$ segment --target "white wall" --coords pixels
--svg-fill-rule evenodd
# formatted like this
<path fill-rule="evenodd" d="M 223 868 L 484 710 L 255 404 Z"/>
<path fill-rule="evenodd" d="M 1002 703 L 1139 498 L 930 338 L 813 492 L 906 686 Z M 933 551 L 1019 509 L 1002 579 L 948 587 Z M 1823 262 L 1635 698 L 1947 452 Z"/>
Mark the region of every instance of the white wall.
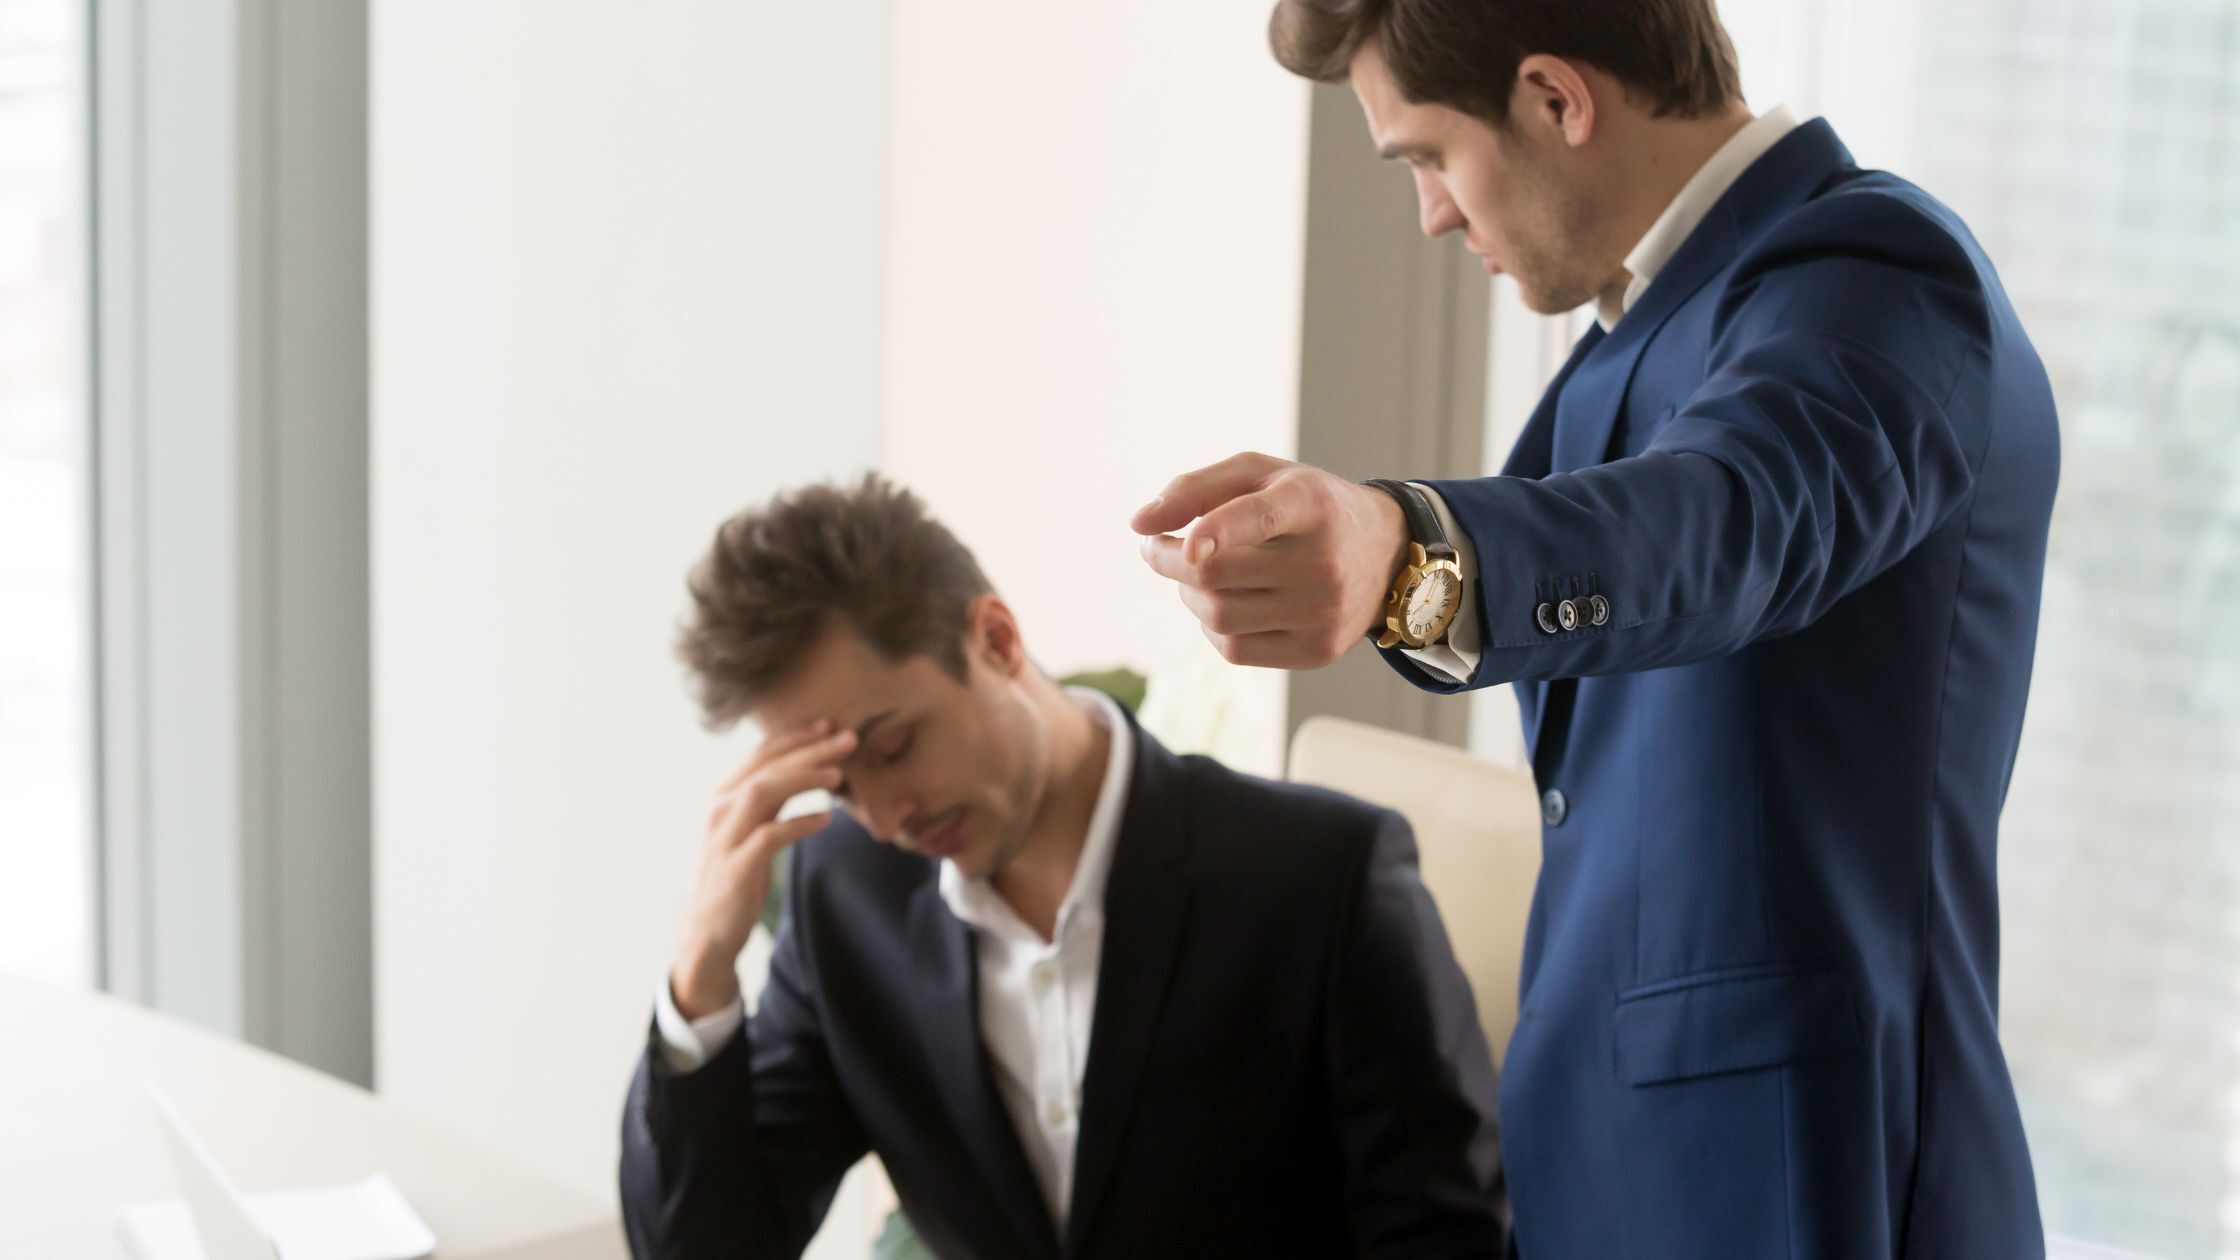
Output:
<path fill-rule="evenodd" d="M 1127 519 L 1175 474 L 1249 448 L 1287 457 L 1295 448 L 1309 91 L 1275 64 L 1265 46 L 1268 0 L 1147 0 L 1125 5 L 1049 5 L 1017 0 L 896 0 L 894 14 L 884 467 L 920 491 L 972 547 L 1013 605 L 1042 664 L 1058 672 L 1123 664 L 1151 672 L 1186 661 L 1197 686 L 1210 674 L 1237 690 L 1229 710 L 1262 734 L 1220 741 L 1225 755 L 1259 769 L 1275 769 L 1283 704 L 1280 674 L 1204 666 L 1205 645 L 1171 587 L 1142 566 Z"/>
<path fill-rule="evenodd" d="M 375 6 L 372 37 L 374 415 L 371 442 L 375 747 L 377 1081 L 389 1098 L 588 1187 L 611 1194 L 621 1096 L 674 935 L 707 793 L 745 744 L 699 732 L 669 649 L 686 571 L 723 515 L 788 483 L 867 467 L 879 454 L 886 35 L 884 0 L 776 6 L 661 0 L 624 6 L 580 0 L 393 1 Z"/>
<path fill-rule="evenodd" d="M 373 490 L 377 1079 L 387 1096 L 587 1186 L 610 1193 L 620 1094 L 674 930 L 705 793 L 745 744 L 699 734 L 668 651 L 685 569 L 720 516 L 783 485 L 879 462 L 929 496 L 1020 606 L 1046 665 L 1159 664 L 1203 645 L 1169 587 L 1140 566 L 1126 518 L 1172 474 L 1241 449 L 1293 449 L 1307 93 L 1266 57 L 1262 0 L 1060 13 L 1022 4 L 843 3 L 776 9 L 671 0 L 631 8 L 524 0 L 457 6 L 389 0 L 373 22 Z M 1267 734 L 1260 765 L 1274 768 L 1282 677 L 1220 668 Z"/>

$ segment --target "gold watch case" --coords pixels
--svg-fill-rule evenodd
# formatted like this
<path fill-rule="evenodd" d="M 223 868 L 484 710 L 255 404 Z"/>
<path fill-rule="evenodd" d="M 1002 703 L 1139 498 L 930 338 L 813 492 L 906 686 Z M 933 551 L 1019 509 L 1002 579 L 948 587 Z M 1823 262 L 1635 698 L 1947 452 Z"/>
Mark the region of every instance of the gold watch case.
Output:
<path fill-rule="evenodd" d="M 1376 643 L 1379 648 L 1405 647 L 1420 648 L 1439 642 L 1461 607 L 1463 577 L 1458 564 L 1450 559 L 1431 560 L 1421 543 L 1411 542 L 1408 558 L 1396 576 L 1385 606 L 1384 631 Z"/>

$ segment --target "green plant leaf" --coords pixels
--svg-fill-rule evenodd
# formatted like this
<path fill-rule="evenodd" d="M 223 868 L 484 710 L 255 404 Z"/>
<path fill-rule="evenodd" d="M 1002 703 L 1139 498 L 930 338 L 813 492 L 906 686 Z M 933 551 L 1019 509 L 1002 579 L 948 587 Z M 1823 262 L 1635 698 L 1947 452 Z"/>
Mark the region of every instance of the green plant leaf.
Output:
<path fill-rule="evenodd" d="M 1117 667 L 1107 670 L 1078 673 L 1059 680 L 1063 685 L 1088 687 L 1103 692 L 1132 712 L 1140 710 L 1147 690 L 1147 681 L 1144 676 L 1127 667 Z"/>
<path fill-rule="evenodd" d="M 888 1216 L 880 1236 L 872 1246 L 872 1260 L 935 1260 L 934 1255 L 919 1238 L 902 1211 L 898 1208 Z"/>

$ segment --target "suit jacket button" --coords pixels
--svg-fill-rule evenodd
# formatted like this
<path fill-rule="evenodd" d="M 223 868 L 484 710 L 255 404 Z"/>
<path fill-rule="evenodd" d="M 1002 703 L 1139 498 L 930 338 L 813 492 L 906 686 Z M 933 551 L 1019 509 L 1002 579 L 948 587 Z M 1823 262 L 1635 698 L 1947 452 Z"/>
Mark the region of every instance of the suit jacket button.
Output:
<path fill-rule="evenodd" d="M 1558 629 L 1554 607 L 1550 604 L 1543 602 L 1536 608 L 1535 619 L 1542 632 L 1553 635 Z"/>
<path fill-rule="evenodd" d="M 1542 815 L 1545 824 L 1551 827 L 1560 826 L 1565 820 L 1568 814 L 1568 802 L 1566 796 L 1558 789 L 1551 788 L 1544 792 L 1542 799 Z"/>
<path fill-rule="evenodd" d="M 1610 607 L 1608 600 L 1597 593 L 1589 598 L 1589 607 L 1591 624 L 1598 627 L 1605 625 L 1609 621 Z"/>
<path fill-rule="evenodd" d="M 1559 624 L 1564 631 L 1577 630 L 1587 618 L 1583 615 L 1583 601 L 1567 599 L 1557 604 L 1557 613 Z"/>

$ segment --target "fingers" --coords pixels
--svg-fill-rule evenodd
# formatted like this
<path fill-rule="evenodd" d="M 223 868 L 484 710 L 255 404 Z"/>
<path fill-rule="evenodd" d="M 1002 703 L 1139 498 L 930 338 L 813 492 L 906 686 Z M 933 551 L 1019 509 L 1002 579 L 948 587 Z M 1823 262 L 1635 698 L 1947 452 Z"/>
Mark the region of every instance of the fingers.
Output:
<path fill-rule="evenodd" d="M 1166 535 L 1155 535 L 1141 539 L 1139 550 L 1147 565 L 1160 576 L 1182 583 L 1196 585 L 1202 581 L 1202 577 L 1184 555 L 1184 540 Z"/>
<path fill-rule="evenodd" d="M 1182 602 L 1208 632 L 1228 637 L 1245 636 L 1289 628 L 1302 618 L 1296 602 L 1272 590 L 1253 590 L 1210 592 L 1181 584 L 1177 589 Z"/>
<path fill-rule="evenodd" d="M 1156 499 L 1136 512 L 1130 526 L 1138 534 L 1162 534 L 1174 531 L 1231 499 L 1256 489 L 1264 480 L 1288 464 L 1265 454 L 1247 452 L 1174 478 Z"/>
<path fill-rule="evenodd" d="M 1188 558 L 1200 564 L 1228 549 L 1264 544 L 1292 533 L 1308 530 L 1321 523 L 1314 512 L 1313 495 L 1308 480 L 1279 478 L 1256 492 L 1235 497 L 1205 512 L 1191 533 L 1187 551 Z"/>
<path fill-rule="evenodd" d="M 854 753 L 858 736 L 851 730 L 837 730 L 823 737 L 807 741 L 770 759 L 756 776 L 791 775 L 800 767 L 836 767 Z"/>
<path fill-rule="evenodd" d="M 745 843 L 760 829 L 772 824 L 785 803 L 800 792 L 826 788 L 838 782 L 838 771 L 808 767 L 791 778 L 777 779 L 757 778 L 734 794 L 708 832 L 705 847 L 716 852 L 732 851 Z"/>
<path fill-rule="evenodd" d="M 824 762 L 781 762 L 749 779 L 739 791 L 741 810 L 741 830 L 751 830 L 777 817 L 786 802 L 807 791 L 827 791 L 840 786 L 840 769 Z"/>
<path fill-rule="evenodd" d="M 1206 590 L 1262 589 L 1278 582 L 1285 558 L 1274 555 L 1269 548 L 1234 548 L 1217 552 L 1208 560 L 1193 562 L 1185 554 L 1188 540 L 1162 535 L 1139 539 L 1139 551 L 1150 568 L 1164 578 Z"/>
<path fill-rule="evenodd" d="M 731 790 L 764 765 L 776 758 L 826 736 L 832 729 L 828 719 L 818 719 L 795 729 L 766 739 L 719 786 L 719 793 Z"/>
<path fill-rule="evenodd" d="M 742 791 L 761 778 L 800 778 L 801 770 L 840 765 L 856 750 L 856 731 L 829 731 L 829 733 L 802 740 L 791 740 L 765 758 L 748 776 L 741 776 L 729 791 Z M 818 726 L 832 726 L 827 722 L 818 722 Z"/>
<path fill-rule="evenodd" d="M 1223 635 L 1201 627 L 1201 632 L 1222 656 L 1232 664 L 1297 671 L 1319 669 L 1333 664 L 1362 639 L 1356 636 L 1334 641 L 1311 637 L 1296 631 L 1282 630 L 1240 635 Z"/>
<path fill-rule="evenodd" d="M 824 810 L 787 819 L 771 822 L 755 829 L 746 840 L 746 849 L 759 857 L 772 856 L 823 830 L 833 820 L 833 810 Z"/>
<path fill-rule="evenodd" d="M 766 764 L 717 802 L 717 817 L 711 822 L 708 843 L 720 849 L 736 845 L 749 833 L 773 820 L 789 800 L 803 792 L 834 789 L 843 779 L 837 764 L 855 751 L 855 732 L 845 730 L 801 743 Z"/>
<path fill-rule="evenodd" d="M 746 795 L 742 790 L 720 798 L 710 821 L 704 841 L 703 852 L 723 852 L 735 847 L 756 824 L 747 814 L 748 802 Z"/>

